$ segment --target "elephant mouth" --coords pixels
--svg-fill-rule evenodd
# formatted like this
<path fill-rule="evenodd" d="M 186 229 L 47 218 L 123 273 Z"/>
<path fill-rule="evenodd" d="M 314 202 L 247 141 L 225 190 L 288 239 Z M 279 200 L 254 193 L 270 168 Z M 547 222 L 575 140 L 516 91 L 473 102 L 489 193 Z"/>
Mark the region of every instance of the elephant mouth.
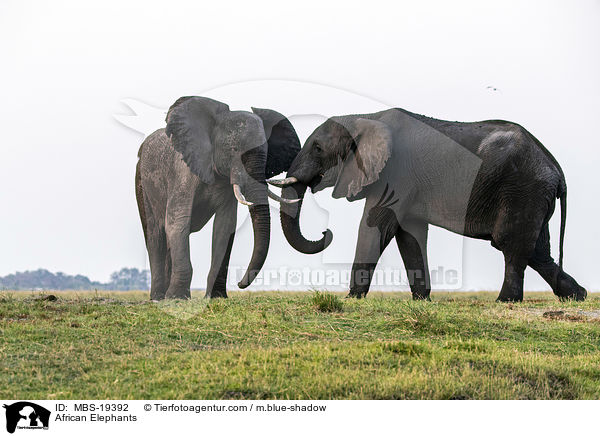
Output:
<path fill-rule="evenodd" d="M 312 193 L 316 192 L 315 190 L 321 183 L 324 177 L 324 174 L 319 174 L 310 181 L 307 185 L 311 190 Z"/>
<path fill-rule="evenodd" d="M 333 168 L 324 172 L 320 173 L 311 180 L 307 185 L 310 189 L 312 193 L 316 193 L 326 188 L 334 186 L 336 182 L 338 176 L 338 172 Z"/>

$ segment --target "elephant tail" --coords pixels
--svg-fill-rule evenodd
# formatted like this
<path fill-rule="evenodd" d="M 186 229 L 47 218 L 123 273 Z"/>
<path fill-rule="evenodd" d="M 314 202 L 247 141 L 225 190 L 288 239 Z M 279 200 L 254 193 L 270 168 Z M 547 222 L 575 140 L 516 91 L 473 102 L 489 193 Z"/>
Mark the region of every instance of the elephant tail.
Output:
<path fill-rule="evenodd" d="M 559 257 L 559 266 L 562 270 L 563 264 L 564 240 L 565 230 L 566 225 L 567 205 L 567 196 L 566 185 L 559 197 L 560 198 L 561 214 L 560 234 Z"/>
<path fill-rule="evenodd" d="M 138 209 L 141 221 L 144 234 L 144 239 L 147 244 L 147 225 L 145 209 L 143 198 L 143 192 L 141 180 L 140 167 L 140 159 L 136 165 L 135 182 L 135 190 Z"/>

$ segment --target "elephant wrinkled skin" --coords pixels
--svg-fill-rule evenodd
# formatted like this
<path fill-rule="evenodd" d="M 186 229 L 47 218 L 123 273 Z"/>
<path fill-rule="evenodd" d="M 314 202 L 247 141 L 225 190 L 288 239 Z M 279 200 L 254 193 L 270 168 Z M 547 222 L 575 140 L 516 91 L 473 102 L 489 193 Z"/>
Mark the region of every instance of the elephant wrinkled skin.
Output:
<path fill-rule="evenodd" d="M 268 252 L 270 237 L 270 216 L 267 197 L 285 201 L 268 191 L 265 179 L 287 170 L 291 162 L 300 149 L 300 143 L 292 124 L 282 115 L 272 110 L 252 108 L 254 113 L 242 111 L 230 111 L 226 104 L 203 97 L 183 97 L 176 101 L 167 112 L 167 127 L 151 134 L 140 147 L 135 181 L 137 202 L 149 257 L 151 273 L 151 300 L 169 298 L 189 298 L 192 269 L 190 258 L 189 234 L 200 230 L 214 214 L 212 244 L 212 257 L 206 292 L 206 297 L 226 297 L 227 271 L 236 228 L 237 202 L 249 206 L 254 234 L 254 246 L 252 256 L 245 274 L 239 284 L 242 289 L 249 286 L 261 269 Z"/>
<path fill-rule="evenodd" d="M 409 276 L 413 299 L 429 299 L 430 285 L 426 246 L 429 223 L 469 237 L 488 240 L 504 254 L 505 275 L 498 301 L 522 301 L 524 269 L 529 265 L 545 279 L 559 298 L 583 300 L 588 293 L 562 269 L 563 245 L 566 215 L 566 181 L 559 164 L 533 135 L 517 124 L 498 120 L 465 123 L 439 120 L 411 113 L 402 109 L 391 109 L 377 113 L 329 118 L 312 133 L 293 162 L 284 181 L 268 181 L 283 188 L 283 198 L 302 200 L 308 186 L 314 192 L 333 186 L 333 198 L 365 199 L 366 203 L 360 226 L 352 271 L 349 296 L 362 297 L 367 294 L 375 267 L 384 249 L 394 237 Z M 295 205 L 281 204 L 281 222 L 286 239 L 297 250 L 304 253 L 319 253 L 331 243 L 332 234 L 328 229 L 321 240 L 311 241 L 304 238 L 300 230 L 301 201 Z M 561 204 L 560 260 L 557 265 L 551 256 L 548 223 L 558 197 Z"/>

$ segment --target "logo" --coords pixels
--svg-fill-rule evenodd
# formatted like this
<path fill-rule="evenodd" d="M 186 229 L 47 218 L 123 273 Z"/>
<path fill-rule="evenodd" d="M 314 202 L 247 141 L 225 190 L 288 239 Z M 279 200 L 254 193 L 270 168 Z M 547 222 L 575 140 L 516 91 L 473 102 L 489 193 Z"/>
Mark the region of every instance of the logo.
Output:
<path fill-rule="evenodd" d="M 45 408 L 30 402 L 17 402 L 10 405 L 2 405 L 6 410 L 6 428 L 9 433 L 14 433 L 16 429 L 48 429 L 50 416 L 51 412 Z"/>

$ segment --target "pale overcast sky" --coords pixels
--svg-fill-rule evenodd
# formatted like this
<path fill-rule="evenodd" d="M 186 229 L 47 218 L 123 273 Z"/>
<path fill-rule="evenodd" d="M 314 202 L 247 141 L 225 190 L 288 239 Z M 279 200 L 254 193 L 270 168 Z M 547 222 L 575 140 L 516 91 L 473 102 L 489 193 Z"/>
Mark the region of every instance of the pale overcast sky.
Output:
<path fill-rule="evenodd" d="M 589 290 L 600 290 L 600 279 L 597 275 L 598 242 L 600 138 L 596 131 L 600 117 L 600 1 L 557 2 L 410 2 L 344 1 L 340 7 L 322 1 L 282 2 L 195 2 L 103 1 L 92 7 L 80 1 L 40 2 L 5 0 L 0 5 L 0 121 L 3 134 L 0 161 L 1 244 L 0 275 L 41 267 L 105 281 L 111 272 L 125 266 L 147 268 L 147 259 L 135 199 L 133 181 L 138 148 L 144 135 L 122 123 L 114 115 L 133 113 L 121 102 L 127 100 L 141 121 L 120 120 L 140 130 L 162 122 L 162 111 L 182 95 L 207 95 L 230 104 L 233 108 L 270 107 L 290 116 L 303 139 L 328 115 L 370 111 L 393 106 L 444 119 L 468 121 L 497 118 L 518 122 L 540 139 L 562 165 L 570 188 L 564 268 Z M 272 243 L 265 269 L 351 263 L 356 236 L 353 219 L 361 205 L 331 199 L 329 189 L 308 202 L 307 212 L 313 211 L 314 223 L 303 220 L 306 233 L 315 237 L 328 225 L 334 233 L 335 243 L 320 257 L 295 253 L 283 240 L 276 212 L 273 208 Z M 459 270 L 462 278 L 456 287 L 467 289 L 499 289 L 503 273 L 502 254 L 483 241 L 465 240 L 442 230 L 433 230 L 429 250 L 433 265 Z M 193 287 L 205 287 L 209 256 L 210 226 L 192 237 Z M 242 225 L 233 249 L 231 265 L 246 266 L 251 250 L 250 227 Z M 527 271 L 526 289 L 548 288 L 533 271 Z M 550 226 L 555 258 L 557 253 L 559 208 Z M 383 266 L 401 263 L 395 246 L 384 254 Z"/>

